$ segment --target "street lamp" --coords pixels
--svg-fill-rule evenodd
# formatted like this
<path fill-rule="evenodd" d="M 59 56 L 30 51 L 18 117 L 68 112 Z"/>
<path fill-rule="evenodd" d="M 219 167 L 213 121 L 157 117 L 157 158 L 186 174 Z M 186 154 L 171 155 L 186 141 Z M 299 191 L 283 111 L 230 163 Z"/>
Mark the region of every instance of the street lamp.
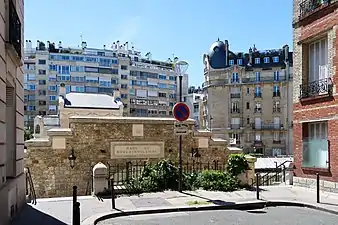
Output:
<path fill-rule="evenodd" d="M 70 155 L 68 157 L 71 169 L 72 168 L 73 169 L 75 165 L 75 163 L 76 157 L 74 153 L 74 149 L 72 147 Z"/>
<path fill-rule="evenodd" d="M 187 62 L 183 61 L 179 61 L 175 63 L 174 68 L 176 73 L 179 77 L 179 102 L 182 102 L 182 80 L 183 76 L 186 72 L 189 66 L 189 65 Z M 180 134 L 179 139 L 179 179 L 179 192 L 182 192 L 182 137 Z"/>

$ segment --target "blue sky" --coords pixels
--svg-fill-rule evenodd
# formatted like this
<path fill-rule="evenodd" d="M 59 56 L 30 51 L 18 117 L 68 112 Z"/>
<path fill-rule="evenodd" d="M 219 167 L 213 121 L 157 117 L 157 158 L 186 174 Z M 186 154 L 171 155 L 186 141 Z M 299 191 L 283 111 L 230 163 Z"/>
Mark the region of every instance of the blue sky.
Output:
<path fill-rule="evenodd" d="M 87 41 L 88 47 L 102 47 L 105 43 L 108 47 L 114 41 L 134 43 L 135 49 L 144 53 L 151 52 L 154 59 L 166 60 L 174 54 L 189 63 L 189 84 L 198 86 L 204 81 L 202 56 L 209 51 L 209 47 L 218 38 L 229 41 L 231 51 L 247 51 L 254 43 L 258 49 L 279 48 L 288 43 L 292 49 L 292 0 L 210 0 L 206 1 L 200 0 L 173 0 L 169 1 L 159 0 L 68 0 L 30 0 L 25 2 L 25 39 L 31 39 L 34 44 L 37 40 L 58 42 L 60 39 L 65 47 L 79 45 L 81 41 L 80 35 L 82 34 L 83 40 Z"/>

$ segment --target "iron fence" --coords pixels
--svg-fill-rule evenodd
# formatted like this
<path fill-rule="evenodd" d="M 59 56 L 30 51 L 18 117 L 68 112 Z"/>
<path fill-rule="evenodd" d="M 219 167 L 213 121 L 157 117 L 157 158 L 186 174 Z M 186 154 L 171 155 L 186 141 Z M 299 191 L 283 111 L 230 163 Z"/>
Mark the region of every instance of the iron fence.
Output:
<path fill-rule="evenodd" d="M 111 180 L 113 179 L 114 186 L 121 186 L 125 184 L 129 180 L 132 178 L 139 178 L 142 174 L 147 165 L 154 165 L 158 163 L 151 163 L 144 161 L 138 161 L 136 162 L 129 162 L 117 164 L 112 165 L 108 164 L 108 179 Z M 226 161 L 222 162 L 215 160 L 210 162 L 188 161 L 182 163 L 182 169 L 183 173 L 198 173 L 202 172 L 206 170 L 213 170 L 223 172 L 226 170 Z M 177 162 L 171 162 L 168 167 L 172 169 L 178 169 L 178 165 L 179 166 Z M 109 187 L 111 184 L 109 181 Z"/>

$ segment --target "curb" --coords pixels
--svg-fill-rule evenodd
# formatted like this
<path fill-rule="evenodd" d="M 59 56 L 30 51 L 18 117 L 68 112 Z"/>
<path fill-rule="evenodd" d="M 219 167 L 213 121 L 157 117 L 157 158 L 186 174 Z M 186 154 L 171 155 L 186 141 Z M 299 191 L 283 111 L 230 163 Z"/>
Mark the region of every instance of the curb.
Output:
<path fill-rule="evenodd" d="M 84 225 L 95 225 L 99 222 L 109 219 L 127 216 L 139 215 L 156 214 L 162 213 L 183 212 L 199 211 L 220 210 L 250 210 L 261 209 L 267 207 L 273 207 L 288 206 L 308 208 L 317 210 L 333 214 L 338 215 L 338 211 L 327 209 L 323 207 L 312 204 L 305 203 L 301 202 L 291 201 L 270 201 L 258 200 L 256 201 L 239 203 L 235 203 L 226 205 L 199 206 L 195 207 L 191 207 L 187 206 L 188 207 L 171 208 L 151 209 L 135 210 L 125 211 L 121 211 L 102 213 L 91 216 L 85 219 L 81 224 Z"/>

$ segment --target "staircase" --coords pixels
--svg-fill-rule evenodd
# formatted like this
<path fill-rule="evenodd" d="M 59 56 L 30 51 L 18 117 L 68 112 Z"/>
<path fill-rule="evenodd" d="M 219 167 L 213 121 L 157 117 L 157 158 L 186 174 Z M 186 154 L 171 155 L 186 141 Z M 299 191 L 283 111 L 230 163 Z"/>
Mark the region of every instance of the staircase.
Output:
<path fill-rule="evenodd" d="M 25 171 L 26 179 L 26 199 L 27 203 L 31 203 L 36 205 L 37 203 L 36 199 L 36 195 L 30 170 L 27 166 L 24 171 Z"/>
<path fill-rule="evenodd" d="M 272 170 L 268 172 L 262 172 L 257 174 L 259 175 L 258 180 L 259 186 L 264 186 L 281 185 L 286 184 L 286 181 L 290 179 L 291 179 L 290 175 L 288 172 L 288 168 L 285 167 L 285 164 L 291 161 L 285 161 Z M 252 181 L 252 186 L 254 186 L 256 185 L 257 177 L 256 179 Z"/>

